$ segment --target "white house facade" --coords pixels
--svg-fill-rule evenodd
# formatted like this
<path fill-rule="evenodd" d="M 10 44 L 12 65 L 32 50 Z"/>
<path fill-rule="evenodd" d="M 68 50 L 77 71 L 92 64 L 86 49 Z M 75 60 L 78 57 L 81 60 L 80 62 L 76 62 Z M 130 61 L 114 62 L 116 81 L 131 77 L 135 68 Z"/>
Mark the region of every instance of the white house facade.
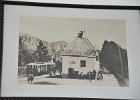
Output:
<path fill-rule="evenodd" d="M 78 37 L 74 38 L 76 39 L 66 47 L 65 48 L 63 51 L 62 56 L 62 74 L 63 76 L 67 76 L 69 74 L 69 70 L 71 67 L 74 71 L 78 71 L 80 73 L 86 74 L 90 71 L 97 70 L 99 69 L 99 57 L 98 53 L 95 48 L 95 46 L 93 46 L 89 40 L 85 37 L 83 37 L 83 32 L 79 33 L 78 32 Z"/>
<path fill-rule="evenodd" d="M 68 70 L 69 68 L 73 68 L 75 72 L 76 71 L 79 71 L 79 73 L 83 72 L 83 74 L 85 74 L 89 72 L 89 71 L 93 71 L 95 68 L 95 58 L 91 57 L 81 57 L 67 56 L 63 56 L 63 60 L 62 65 L 63 63 L 62 67 L 63 65 L 62 69 L 62 73 L 64 74 L 68 74 Z"/>

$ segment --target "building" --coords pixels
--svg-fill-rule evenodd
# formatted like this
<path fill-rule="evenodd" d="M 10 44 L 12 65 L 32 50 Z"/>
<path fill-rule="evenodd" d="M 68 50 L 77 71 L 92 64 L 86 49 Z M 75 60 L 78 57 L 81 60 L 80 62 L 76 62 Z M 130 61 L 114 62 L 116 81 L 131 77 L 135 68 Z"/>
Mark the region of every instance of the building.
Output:
<path fill-rule="evenodd" d="M 83 32 L 81 31 L 82 32 L 78 33 L 78 37 L 76 37 L 74 41 L 66 46 L 63 51 L 62 54 L 62 74 L 65 78 L 66 77 L 71 69 L 74 71 L 78 71 L 79 73 L 83 72 L 83 74 L 87 74 L 89 71 L 93 71 L 94 69 L 97 70 L 99 69 L 99 56 L 98 56 L 99 54 L 96 49 L 87 38 L 83 36 Z"/>

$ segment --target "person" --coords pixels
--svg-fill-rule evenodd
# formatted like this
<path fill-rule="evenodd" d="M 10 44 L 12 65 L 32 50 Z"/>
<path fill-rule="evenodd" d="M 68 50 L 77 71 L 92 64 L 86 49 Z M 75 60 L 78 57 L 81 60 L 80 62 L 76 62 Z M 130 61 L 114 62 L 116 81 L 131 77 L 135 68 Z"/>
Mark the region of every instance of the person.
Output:
<path fill-rule="evenodd" d="M 90 70 L 87 74 L 89 80 L 92 80 L 92 72 Z"/>
<path fill-rule="evenodd" d="M 76 77 L 78 80 L 79 76 L 79 71 L 76 71 Z"/>
<path fill-rule="evenodd" d="M 56 70 L 53 71 L 54 75 L 56 74 Z"/>
<path fill-rule="evenodd" d="M 30 81 L 30 74 L 29 73 L 27 80 L 29 84 Z"/>
<path fill-rule="evenodd" d="M 32 74 L 30 78 L 31 82 L 32 84 L 32 82 L 34 79 L 34 78 Z"/>
<path fill-rule="evenodd" d="M 81 72 L 79 76 L 80 79 L 84 78 L 83 77 L 83 72 Z"/>
<path fill-rule="evenodd" d="M 59 69 L 59 74 L 62 75 L 62 71 L 60 70 Z"/>
<path fill-rule="evenodd" d="M 96 78 L 96 70 L 93 70 L 92 77 L 93 80 L 97 79 Z"/>
<path fill-rule="evenodd" d="M 103 71 L 100 69 L 98 72 L 97 76 L 97 80 L 102 80 L 103 78 Z"/>
<path fill-rule="evenodd" d="M 31 74 L 29 74 L 28 77 L 27 81 L 28 81 L 29 84 L 31 81 L 31 84 L 34 79 L 33 75 Z"/>
<path fill-rule="evenodd" d="M 52 77 L 52 71 L 49 72 L 49 77 Z"/>

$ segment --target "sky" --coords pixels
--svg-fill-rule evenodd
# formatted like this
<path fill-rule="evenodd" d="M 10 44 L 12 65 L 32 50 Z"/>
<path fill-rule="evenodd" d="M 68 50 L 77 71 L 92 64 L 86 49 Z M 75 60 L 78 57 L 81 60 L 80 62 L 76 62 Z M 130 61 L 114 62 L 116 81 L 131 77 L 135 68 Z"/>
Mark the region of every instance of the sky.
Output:
<path fill-rule="evenodd" d="M 99 49 L 101 49 L 103 44 L 105 40 L 109 41 L 113 41 L 119 44 L 121 47 L 126 49 L 127 48 L 126 43 L 126 25 L 124 20 L 112 19 L 92 19 L 74 18 L 68 18 L 48 17 L 30 16 L 21 16 L 19 20 L 20 29 L 20 32 L 28 34 L 39 38 L 48 42 L 56 41 L 60 41 L 62 40 L 70 42 L 74 41 L 74 39 L 78 36 L 78 32 L 86 30 L 85 31 L 84 37 L 88 38 L 89 41 Z"/>

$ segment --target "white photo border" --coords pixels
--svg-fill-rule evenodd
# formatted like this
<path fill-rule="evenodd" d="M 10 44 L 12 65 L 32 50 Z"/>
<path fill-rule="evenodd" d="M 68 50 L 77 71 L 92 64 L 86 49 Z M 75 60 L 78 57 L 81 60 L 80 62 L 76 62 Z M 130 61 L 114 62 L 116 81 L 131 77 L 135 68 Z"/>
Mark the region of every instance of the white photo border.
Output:
<path fill-rule="evenodd" d="M 1 95 L 3 97 L 7 97 L 5 96 L 12 97 L 65 97 L 69 97 L 90 98 L 106 98 L 131 99 L 140 98 L 139 93 L 140 93 L 140 89 L 139 85 L 140 83 L 140 79 L 137 78 L 139 74 L 140 67 L 138 67 L 139 65 L 139 58 L 140 54 L 138 53 L 140 50 L 140 45 L 137 44 L 140 42 L 139 38 L 140 36 L 140 31 L 139 26 L 140 28 L 139 10 L 121 10 L 89 9 L 68 8 L 48 7 L 23 6 L 15 5 L 5 5 L 4 8 L 4 29 L 3 36 L 4 34 L 3 41 L 3 53 L 2 74 Z M 18 85 L 17 82 L 18 59 L 19 29 L 19 17 L 24 15 L 25 16 L 45 16 L 50 17 L 81 18 L 105 19 L 122 19 L 126 21 L 126 27 L 127 43 L 129 71 L 129 87 L 122 87 L 90 86 L 77 86 L 69 85 L 41 85 L 43 86 L 31 85 L 27 86 L 23 85 Z"/>

